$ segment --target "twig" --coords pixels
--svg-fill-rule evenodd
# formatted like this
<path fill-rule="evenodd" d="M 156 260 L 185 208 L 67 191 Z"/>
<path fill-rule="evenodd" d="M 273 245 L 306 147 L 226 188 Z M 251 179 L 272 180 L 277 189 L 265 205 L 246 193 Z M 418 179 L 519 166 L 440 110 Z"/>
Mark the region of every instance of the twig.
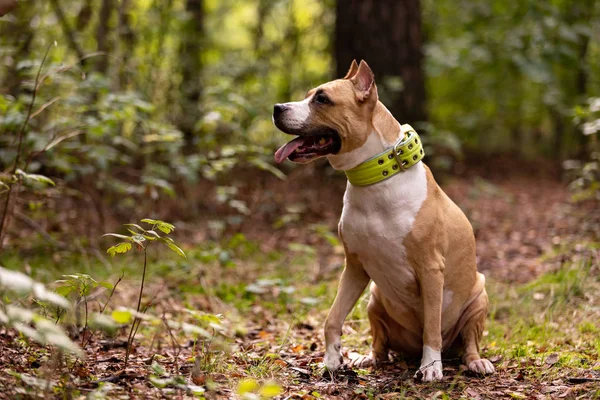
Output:
<path fill-rule="evenodd" d="M 83 328 L 81 344 L 83 349 L 83 345 L 85 340 L 85 335 L 88 328 L 88 304 L 87 297 L 85 294 L 83 297 L 85 309 L 85 323 Z"/>
<path fill-rule="evenodd" d="M 174 336 L 168 323 L 163 312 L 162 320 L 166 327 L 168 333 L 171 339 L 175 354 L 174 361 L 176 373 L 179 374 L 179 363 L 178 363 L 180 352 L 181 354 L 181 347 L 179 343 Z"/>
<path fill-rule="evenodd" d="M 578 384 L 590 382 L 600 382 L 600 378 L 586 377 L 569 377 L 568 380 L 571 383 Z"/>
<path fill-rule="evenodd" d="M 55 97 L 49 101 L 45 103 L 37 110 L 31 115 L 31 119 L 33 119 L 38 115 L 44 111 L 45 109 L 49 107 L 56 102 L 61 99 L 58 95 L 57 97 Z"/>
<path fill-rule="evenodd" d="M 124 271 L 122 271 L 122 273 L 118 280 L 117 281 L 113 286 L 113 288 L 112 288 L 108 298 L 107 301 L 101 309 L 99 314 L 103 314 L 105 309 L 112 298 L 115 291 L 118 285 L 122 280 L 124 277 Z"/>
<path fill-rule="evenodd" d="M 18 148 L 15 161 L 11 173 L 14 177 L 18 168 L 18 165 L 22 156 L 23 141 L 26 129 L 31 117 L 39 86 L 40 77 L 42 69 L 51 48 L 54 43 L 48 45 L 47 49 L 41 62 L 36 75 L 34 89 L 28 109 L 27 116 L 18 134 Z M 11 200 L 12 193 L 14 192 L 13 187 L 16 185 L 17 192 L 20 186 L 20 179 L 16 183 L 10 184 L 7 192 L 7 196 L 2 217 L 0 221 L 0 251 L 3 247 L 3 235 L 5 226 L 8 226 L 9 220 L 9 207 Z"/>
<path fill-rule="evenodd" d="M 47 232 L 37 222 L 30 218 L 26 215 L 18 211 L 14 211 L 14 215 L 16 219 L 33 229 L 38 233 L 48 242 L 54 247 L 60 249 L 65 249 L 69 247 L 64 244 L 59 242 L 55 239 Z"/>
<path fill-rule="evenodd" d="M 137 309 L 136 310 L 139 314 L 140 309 L 143 292 L 146 273 L 147 265 L 147 249 L 148 248 L 144 247 L 144 259 L 143 272 L 138 299 Z M 136 316 L 132 325 L 129 335 L 127 345 L 125 363 L 124 368 L 126 368 L 128 363 L 129 356 L 131 351 L 131 346 L 133 341 L 134 331 L 135 327 L 138 317 Z"/>
<path fill-rule="evenodd" d="M 117 281 L 113 286 L 110 293 L 108 298 L 104 305 L 100 307 L 100 314 L 103 314 L 107 306 L 111 300 L 118 285 L 122 280 L 124 276 L 124 270 L 121 275 Z M 98 330 L 93 330 L 89 337 L 88 338 L 85 342 L 86 343 L 82 343 L 82 348 L 86 349 L 85 348 L 91 341 L 97 331 Z"/>

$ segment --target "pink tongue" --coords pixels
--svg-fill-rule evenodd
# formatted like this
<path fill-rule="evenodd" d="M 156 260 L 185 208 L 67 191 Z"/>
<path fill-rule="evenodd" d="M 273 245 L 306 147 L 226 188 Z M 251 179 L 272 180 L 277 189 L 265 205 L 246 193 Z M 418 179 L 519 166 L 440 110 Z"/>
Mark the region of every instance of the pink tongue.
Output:
<path fill-rule="evenodd" d="M 304 143 L 304 138 L 299 137 L 287 143 L 278 149 L 275 154 L 274 157 L 276 163 L 280 163 L 282 162 L 299 147 Z"/>

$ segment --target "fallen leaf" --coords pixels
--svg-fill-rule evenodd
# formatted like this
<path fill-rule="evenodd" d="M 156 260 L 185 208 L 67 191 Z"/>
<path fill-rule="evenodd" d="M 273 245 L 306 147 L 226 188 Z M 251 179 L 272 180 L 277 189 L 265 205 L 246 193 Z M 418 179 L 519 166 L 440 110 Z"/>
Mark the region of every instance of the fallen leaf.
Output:
<path fill-rule="evenodd" d="M 559 355 L 556 353 L 552 353 L 546 357 L 545 362 L 548 365 L 553 365 L 557 363 L 559 358 Z"/>

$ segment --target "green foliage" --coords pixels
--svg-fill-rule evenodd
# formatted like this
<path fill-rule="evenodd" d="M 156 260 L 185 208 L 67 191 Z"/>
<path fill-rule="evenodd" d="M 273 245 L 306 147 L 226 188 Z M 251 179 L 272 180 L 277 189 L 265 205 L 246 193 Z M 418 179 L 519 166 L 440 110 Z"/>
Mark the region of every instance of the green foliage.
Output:
<path fill-rule="evenodd" d="M 195 396 L 195 397 L 204 399 L 205 389 L 201 386 L 194 385 L 187 382 L 187 380 L 184 376 L 178 375 L 174 376 L 168 373 L 162 366 L 155 362 L 152 365 L 153 374 L 149 378 L 150 383 L 157 388 L 162 388 L 171 387 L 183 390 L 188 393 Z"/>
<path fill-rule="evenodd" d="M 55 185 L 54 181 L 47 177 L 43 175 L 35 174 L 28 174 L 23 171 L 19 169 L 16 170 L 16 175 L 18 176 L 26 182 L 37 182 L 47 186 L 55 186 Z"/>
<path fill-rule="evenodd" d="M 581 161 L 577 160 L 566 160 L 563 165 L 571 179 L 570 188 L 573 192 L 573 197 L 576 201 L 592 199 L 600 200 L 600 133 L 600 98 L 590 98 L 585 106 L 579 106 L 575 108 L 575 115 L 574 122 L 581 130 L 582 134 L 589 137 L 589 156 L 585 159 Z"/>
<path fill-rule="evenodd" d="M 41 316 L 29 306 L 20 306 L 16 300 L 12 303 L 5 303 L 9 297 L 4 295 L 10 293 L 19 297 L 30 296 L 37 301 L 45 302 L 64 309 L 70 309 L 71 305 L 65 298 L 51 291 L 47 290 L 43 284 L 34 281 L 26 275 L 16 271 L 11 271 L 0 267 L 0 294 L 2 294 L 2 302 L 0 302 L 0 324 L 15 329 L 25 337 L 44 345 L 52 345 L 66 352 L 82 357 L 83 353 L 77 344 L 71 341 L 60 325 Z"/>
<path fill-rule="evenodd" d="M 112 284 L 105 282 L 98 282 L 90 276 L 86 274 L 77 273 L 75 274 L 63 275 L 63 279 L 54 282 L 60 285 L 54 290 L 62 296 L 67 297 L 72 293 L 74 293 L 81 297 L 89 296 L 91 291 L 100 285 L 108 289 L 112 289 Z"/>
<path fill-rule="evenodd" d="M 597 93 L 599 82 L 598 26 L 589 23 L 598 16 L 594 2 L 574 2 L 563 0 L 544 2 L 533 1 L 509 2 L 504 0 L 482 1 L 442 1 L 424 0 L 423 5 L 428 42 L 425 48 L 430 118 L 433 125 L 455 133 L 471 150 L 514 150 L 528 156 L 557 154 L 556 144 L 561 143 L 568 155 L 577 149 L 577 140 L 572 139 L 568 118 L 571 109 L 590 93 Z"/>
<path fill-rule="evenodd" d="M 117 238 L 125 241 L 112 246 L 107 249 L 107 253 L 113 256 L 117 254 L 122 254 L 128 252 L 132 247 L 133 242 L 141 249 L 145 249 L 150 242 L 158 241 L 164 244 L 171 250 L 181 257 L 186 258 L 184 251 L 174 243 L 173 239 L 166 236 L 162 236 L 156 231 L 157 229 L 165 235 L 172 233 L 175 229 L 174 225 L 163 221 L 145 218 L 140 222 L 150 225 L 151 229 L 146 229 L 137 224 L 125 224 L 130 234 L 129 236 L 115 233 L 110 233 L 103 235 Z"/>
<path fill-rule="evenodd" d="M 267 399 L 272 398 L 277 396 L 283 392 L 283 388 L 278 384 L 274 382 L 267 382 L 261 386 L 255 379 L 244 379 L 239 382 L 237 390 L 237 394 L 241 396 L 242 399 L 254 400 L 255 399 Z"/>

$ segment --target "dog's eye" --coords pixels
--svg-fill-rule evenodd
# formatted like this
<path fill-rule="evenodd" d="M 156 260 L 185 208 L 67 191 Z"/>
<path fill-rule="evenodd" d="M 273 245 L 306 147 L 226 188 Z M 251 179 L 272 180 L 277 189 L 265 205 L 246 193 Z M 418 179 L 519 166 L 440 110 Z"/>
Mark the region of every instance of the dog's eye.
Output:
<path fill-rule="evenodd" d="M 331 100 L 323 93 L 318 93 L 317 95 L 316 93 L 314 100 L 316 103 L 323 104 L 331 104 Z"/>

